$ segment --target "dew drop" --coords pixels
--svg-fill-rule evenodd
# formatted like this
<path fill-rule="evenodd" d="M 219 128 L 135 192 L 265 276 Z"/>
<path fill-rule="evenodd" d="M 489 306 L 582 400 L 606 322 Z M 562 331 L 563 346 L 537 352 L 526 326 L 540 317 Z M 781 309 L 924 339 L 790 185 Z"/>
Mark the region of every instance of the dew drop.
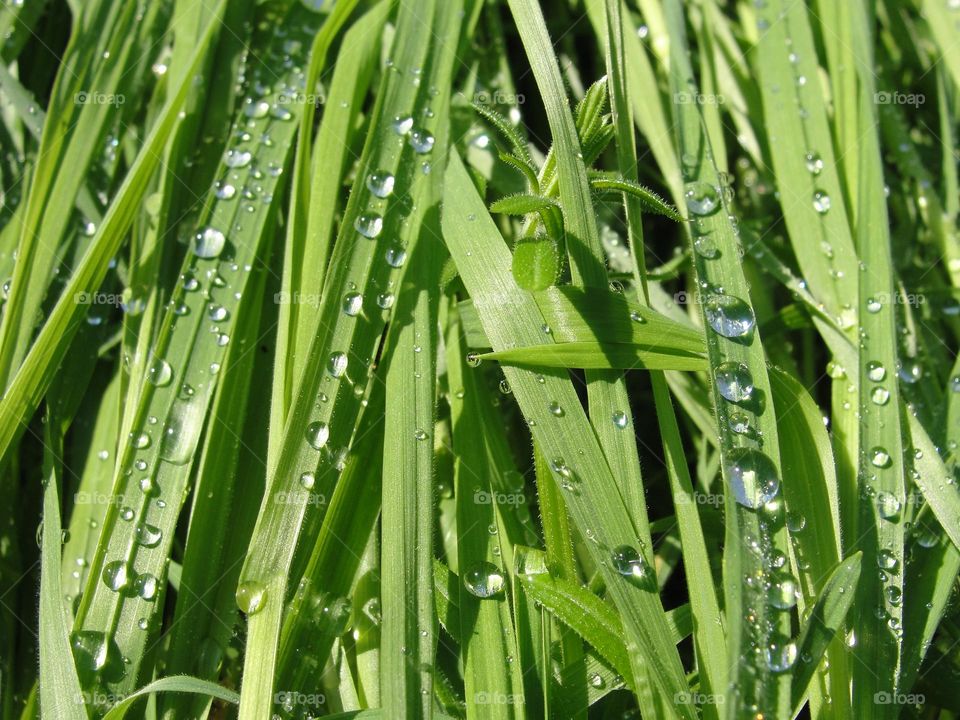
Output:
<path fill-rule="evenodd" d="M 118 560 L 106 564 L 102 574 L 102 578 L 106 585 L 112 590 L 116 592 L 122 592 L 128 589 L 131 581 L 129 575 L 128 567 L 126 562 L 122 560 Z"/>
<path fill-rule="evenodd" d="M 307 440 L 314 449 L 319 450 L 325 446 L 329 437 L 329 428 L 327 424 L 319 421 L 311 423 L 307 428 L 306 433 Z"/>
<path fill-rule="evenodd" d="M 611 563 L 614 569 L 622 576 L 628 579 L 631 584 L 653 590 L 655 579 L 650 567 L 636 549 L 629 545 L 620 545 L 611 552 Z"/>
<path fill-rule="evenodd" d="M 353 317 L 358 315 L 362 309 L 363 299 L 362 295 L 357 292 L 348 292 L 344 297 L 342 307 L 344 314 Z"/>
<path fill-rule="evenodd" d="M 818 190 L 814 192 L 813 201 L 813 205 L 815 210 L 822 215 L 826 214 L 831 209 L 831 197 L 824 191 Z"/>
<path fill-rule="evenodd" d="M 148 379 L 154 386 L 164 386 L 170 383 L 172 376 L 172 368 L 165 360 L 157 358 L 153 360 L 148 369 Z"/>
<path fill-rule="evenodd" d="M 241 168 L 249 165 L 252 159 L 252 154 L 248 151 L 242 151 L 231 149 L 226 152 L 224 158 L 225 165 L 230 168 Z"/>
<path fill-rule="evenodd" d="M 709 296 L 705 304 L 705 312 L 707 320 L 713 330 L 724 337 L 733 338 L 746 336 L 753 330 L 755 319 L 752 309 L 743 301 L 731 295 L 719 293 Z"/>
<path fill-rule="evenodd" d="M 774 498 L 778 492 L 780 483 L 775 466 L 768 456 L 757 450 L 749 448 L 733 448 L 728 454 L 725 465 L 734 495 L 739 504 L 752 509 L 756 509 Z"/>
<path fill-rule="evenodd" d="M 416 129 L 411 132 L 409 141 L 415 152 L 419 154 L 424 154 L 428 153 L 433 149 L 435 142 L 435 137 L 425 130 L 421 129 Z"/>
<path fill-rule="evenodd" d="M 208 227 L 194 237 L 193 253 L 199 257 L 207 259 L 216 258 L 223 250 L 225 243 L 225 237 L 223 233 L 211 227 Z"/>
<path fill-rule="evenodd" d="M 747 365 L 737 362 L 729 361 L 723 363 L 717 367 L 715 372 L 717 388 L 720 395 L 728 401 L 736 403 L 748 400 L 752 395 L 754 388 L 752 375 Z"/>
<path fill-rule="evenodd" d="M 629 418 L 626 412 L 620 411 L 615 411 L 612 416 L 612 420 L 614 425 L 617 429 L 624 429 L 628 426 L 629 422 Z"/>
<path fill-rule="evenodd" d="M 498 567 L 491 563 L 483 561 L 474 564 L 463 572 L 463 581 L 466 588 L 472 595 L 482 599 L 494 597 L 503 592 L 505 584 L 504 576 Z"/>
<path fill-rule="evenodd" d="M 824 165 L 823 161 L 818 153 L 812 151 L 805 154 L 805 162 L 806 168 L 812 175 L 817 176 L 823 169 Z"/>
<path fill-rule="evenodd" d="M 241 583 L 237 588 L 235 596 L 237 604 L 240 610 L 248 615 L 253 615 L 265 606 L 267 599 L 267 591 L 260 583 L 253 581 Z"/>
<path fill-rule="evenodd" d="M 870 463 L 876 467 L 883 468 L 890 466 L 891 462 L 890 456 L 885 448 L 878 446 L 871 449 L 869 453 Z"/>
<path fill-rule="evenodd" d="M 340 378 L 346 371 L 348 364 L 348 358 L 346 354 L 338 351 L 331 354 L 328 363 L 327 369 L 330 375 L 335 378 Z"/>
<path fill-rule="evenodd" d="M 866 374 L 869 379 L 874 382 L 881 382 L 886 376 L 886 371 L 882 363 L 875 361 L 870 361 L 866 367 Z"/>
<path fill-rule="evenodd" d="M 162 538 L 162 531 L 158 527 L 145 523 L 139 523 L 135 530 L 135 537 L 137 542 L 144 547 L 156 547 Z"/>
<path fill-rule="evenodd" d="M 720 204 L 718 192 L 714 186 L 706 182 L 698 181 L 687 185 L 685 190 L 684 197 L 689 212 L 698 216 L 706 216 L 711 214 L 717 210 Z"/>
<path fill-rule="evenodd" d="M 374 214 L 361 214 L 355 219 L 354 227 L 360 234 L 369 239 L 373 239 L 381 234 L 383 227 L 383 220 L 381 216 Z"/>
<path fill-rule="evenodd" d="M 788 672 L 793 666 L 797 658 L 797 646 L 792 640 L 784 639 L 772 639 L 765 651 L 765 657 L 767 666 L 772 673 L 778 674 Z"/>
<path fill-rule="evenodd" d="M 399 116 L 394 119 L 392 126 L 393 130 L 399 135 L 405 135 L 409 133 L 413 127 L 413 118 L 409 116 Z"/>
<path fill-rule="evenodd" d="M 877 496 L 875 501 L 878 513 L 883 519 L 890 519 L 897 516 L 901 508 L 901 504 L 897 497 L 890 493 L 882 490 Z"/>
<path fill-rule="evenodd" d="M 391 174 L 383 171 L 371 173 L 367 178 L 367 187 L 372 194 L 381 199 L 389 197 L 393 193 L 395 185 L 395 177 Z"/>

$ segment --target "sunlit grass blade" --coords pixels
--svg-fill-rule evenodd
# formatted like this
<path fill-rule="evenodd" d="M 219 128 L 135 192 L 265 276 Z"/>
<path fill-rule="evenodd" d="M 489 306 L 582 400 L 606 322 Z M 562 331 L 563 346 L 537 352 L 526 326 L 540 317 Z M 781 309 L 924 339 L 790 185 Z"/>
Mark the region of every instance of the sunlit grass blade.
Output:
<path fill-rule="evenodd" d="M 697 300 L 706 334 L 711 386 L 725 491 L 725 519 L 724 578 L 729 657 L 737 688 L 726 706 L 727 717 L 734 717 L 750 708 L 776 716 L 789 712 L 791 669 L 796 660 L 796 645 L 791 636 L 790 604 L 781 607 L 759 588 L 786 581 L 773 575 L 772 557 L 787 553 L 777 424 L 770 396 L 770 383 L 749 290 L 739 259 L 739 240 L 730 219 L 734 215 L 727 189 L 721 181 L 711 141 L 697 106 L 677 103 L 678 153 L 683 160 L 686 208 L 692 219 L 689 229 L 698 286 L 703 289 Z M 666 15 L 671 36 L 670 55 L 671 88 L 673 92 L 698 92 L 686 46 L 686 31 L 680 2 L 667 2 Z M 762 653 L 752 654 L 751 648 L 763 648 Z"/>
<path fill-rule="evenodd" d="M 90 307 L 86 301 L 99 287 L 107 271 L 109 263 L 121 246 L 143 198 L 150 178 L 158 164 L 160 151 L 177 121 L 178 113 L 191 84 L 185 79 L 173 92 L 138 154 L 136 161 L 127 174 L 90 245 L 7 389 L 0 404 L 0 456 L 5 455 L 38 405 L 51 378 L 51 373 L 63 359 L 77 327 L 76 323 Z M 191 60 L 189 78 L 198 69 L 215 35 L 225 2 L 221 1 L 196 48 Z"/>
<path fill-rule="evenodd" d="M 70 643 L 70 620 L 62 601 L 63 594 L 60 573 L 60 562 L 62 537 L 58 488 L 60 473 L 57 468 L 62 451 L 62 442 L 57 428 L 49 427 L 46 438 L 48 450 L 44 462 L 45 478 L 42 540 L 40 626 L 40 703 L 45 716 L 73 720 L 87 717 L 79 678 L 73 660 Z"/>
<path fill-rule="evenodd" d="M 652 570 L 632 544 L 636 532 L 605 458 L 596 441 L 575 392 L 564 371 L 550 370 L 541 374 L 505 366 L 504 374 L 532 429 L 534 437 L 541 446 L 558 482 L 565 488 L 568 505 L 581 532 L 591 531 L 594 541 L 588 544 L 591 554 L 600 567 L 611 595 L 622 616 L 634 672 L 644 667 L 641 657 L 658 658 L 657 664 L 647 666 L 652 680 L 666 698 L 685 690 L 686 682 L 678 656 L 671 643 L 660 599 L 646 584 Z M 470 293 L 494 349 L 540 337 L 543 318 L 535 306 L 514 283 L 510 271 L 511 258 L 458 156 L 451 156 L 447 177 L 443 216 L 444 238 Z M 568 437 L 581 437 L 583 453 L 566 460 Z M 615 550 L 631 559 L 623 565 L 626 577 L 612 567 L 611 555 Z M 683 717 L 693 717 L 689 709 L 681 706 L 676 713 Z M 557 406 L 562 412 L 550 411 Z"/>

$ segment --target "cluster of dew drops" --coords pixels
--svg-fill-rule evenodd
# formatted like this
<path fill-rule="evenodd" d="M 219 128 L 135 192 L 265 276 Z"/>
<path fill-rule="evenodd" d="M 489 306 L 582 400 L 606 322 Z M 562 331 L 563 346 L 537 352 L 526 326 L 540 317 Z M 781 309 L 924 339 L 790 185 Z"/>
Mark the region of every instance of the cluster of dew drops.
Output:
<path fill-rule="evenodd" d="M 783 508 L 777 467 L 768 455 L 756 447 L 742 446 L 727 449 L 723 461 L 730 491 L 738 504 L 760 513 L 765 520 L 777 524 L 783 517 Z M 712 369 L 718 401 L 727 405 L 724 414 L 730 431 L 739 436 L 759 440 L 759 431 L 751 426 L 750 414 L 744 408 L 759 412 L 752 373 L 745 363 L 727 359 Z M 721 288 L 703 284 L 703 311 L 710 332 L 739 343 L 750 342 L 755 328 L 755 316 L 749 304 L 742 299 L 727 293 Z M 694 251 L 708 264 L 721 256 L 703 220 L 723 207 L 723 196 L 731 191 L 725 181 L 718 187 L 702 181 L 693 181 L 685 187 L 686 206 L 691 217 Z M 789 612 L 796 606 L 799 592 L 797 582 L 788 569 L 786 555 L 774 549 L 765 560 L 767 568 L 745 578 L 746 585 L 757 590 L 774 611 Z M 769 636 L 764 647 L 755 649 L 769 671 L 780 674 L 789 671 L 797 661 L 797 644 L 790 638 L 773 631 Z M 791 532 L 801 532 L 806 524 L 802 517 L 788 516 L 787 525 Z M 748 550 L 758 554 L 765 552 L 757 538 L 747 538 Z M 746 613 L 747 622 L 757 622 L 756 611 L 748 607 Z"/>
<path fill-rule="evenodd" d="M 387 170 L 379 169 L 367 173 L 364 183 L 368 196 L 368 206 L 354 219 L 353 228 L 364 240 L 379 241 L 385 228 L 384 215 L 386 204 L 394 195 L 397 188 L 397 177 Z M 429 175 L 431 168 L 428 158 L 435 144 L 435 138 L 428 130 L 416 124 L 413 116 L 398 116 L 391 122 L 391 130 L 400 139 L 401 148 L 405 141 L 417 156 L 421 156 L 420 172 Z M 265 588 L 255 580 L 242 582 L 236 593 L 238 605 L 248 615 L 256 613 L 265 605 L 267 597 Z M 327 422 L 318 419 L 310 422 L 306 427 L 304 439 L 313 450 L 320 451 L 327 447 L 331 431 Z M 365 298 L 354 283 L 350 283 L 341 303 L 341 312 L 348 318 L 358 318 L 364 310 Z M 326 376 L 333 381 L 346 378 L 350 359 L 346 351 L 335 350 L 330 354 L 325 367 Z M 383 251 L 383 260 L 391 271 L 402 268 L 407 258 L 407 253 L 403 246 L 394 242 L 388 242 Z M 395 303 L 395 295 L 387 288 L 374 299 L 381 311 L 389 311 Z M 312 489 L 316 481 L 315 473 L 307 471 L 299 475 L 299 483 L 306 490 Z M 417 87 L 420 83 L 421 71 L 415 68 L 410 71 L 411 80 Z M 419 428 L 414 435 L 414 440 L 421 441 L 428 439 L 428 432 Z M 402 72 L 389 60 L 386 67 L 393 72 Z M 429 119 L 434 113 L 427 107 L 422 114 Z M 318 397 L 321 404 L 329 399 L 324 392 Z M 439 92 L 431 88 L 430 95 L 435 96 Z M 337 467 L 342 467 L 342 458 Z"/>
<path fill-rule="evenodd" d="M 272 89 L 255 77 L 249 86 L 259 98 L 247 97 L 242 108 L 244 119 L 235 129 L 232 146 L 223 155 L 227 176 L 214 184 L 213 192 L 220 203 L 243 202 L 242 211 L 249 214 L 256 212 L 255 201 L 269 205 L 273 199 L 272 189 L 284 168 L 272 162 L 262 168 L 257 166 L 253 152 L 243 146 L 255 141 L 264 147 L 272 147 L 275 142 L 263 125 L 271 120 L 291 123 L 294 114 L 280 102 L 267 102 Z M 177 407 L 181 407 L 180 418 L 171 417 L 161 434 L 160 458 L 179 464 L 192 445 L 188 439 L 198 433 L 202 417 L 183 409 L 189 404 L 197 389 L 184 381 L 177 394 Z M 122 677 L 125 663 L 114 640 L 102 631 L 85 630 L 73 634 L 72 643 L 80 671 L 93 674 L 106 672 L 111 666 L 120 668 L 114 677 Z M 127 558 L 106 562 L 101 575 L 102 581 L 112 591 L 124 596 L 154 602 L 159 592 L 159 579 L 151 573 L 136 573 Z M 220 271 L 250 273 L 251 267 L 228 263 L 207 269 L 206 315 L 209 320 L 212 340 L 218 348 L 224 348 L 231 340 L 223 325 L 230 320 L 230 310 L 210 298 L 210 291 L 231 292 L 231 283 Z M 134 541 L 136 546 L 151 548 L 158 546 L 162 539 L 162 529 L 145 521 L 147 504 L 143 503 L 140 513 L 127 505 L 118 510 L 121 521 L 134 522 Z M 201 260 L 220 260 L 226 245 L 226 233 L 213 224 L 199 230 L 192 239 L 191 250 Z M 282 56 L 276 58 L 293 79 L 278 90 L 281 96 L 295 97 L 304 90 L 304 74 L 291 57 L 299 50 L 299 41 L 291 39 L 284 42 Z M 147 367 L 147 379 L 152 386 L 163 387 L 172 382 L 173 369 L 166 359 L 153 357 Z M 154 442 L 149 427 L 160 422 L 155 416 L 148 416 L 146 428 L 131 433 L 130 442 L 135 451 L 145 451 Z M 156 482 L 148 473 L 137 482 L 145 500 L 153 499 L 158 509 L 166 508 Z M 194 293 L 202 289 L 202 282 L 190 272 L 180 276 L 184 293 Z M 147 473 L 149 463 L 143 458 L 135 458 L 129 472 Z M 172 300 L 172 311 L 179 317 L 190 313 L 188 305 Z M 79 557 L 73 577 L 79 581 L 80 571 L 88 562 Z M 207 369 L 211 377 L 220 372 L 220 362 L 212 362 Z M 136 623 L 141 630 L 148 630 L 149 620 L 145 616 Z M 285 37 L 288 31 L 279 26 L 274 32 L 279 39 Z M 152 196 L 146 203 L 148 211 L 159 206 Z M 110 457 L 106 450 L 97 455 L 104 462 Z M 232 229 L 238 233 L 243 228 L 238 220 Z M 233 301 L 240 301 L 240 292 L 233 292 Z M 96 229 L 84 227 L 85 234 L 92 234 Z M 159 75 L 166 67 L 154 67 Z"/>

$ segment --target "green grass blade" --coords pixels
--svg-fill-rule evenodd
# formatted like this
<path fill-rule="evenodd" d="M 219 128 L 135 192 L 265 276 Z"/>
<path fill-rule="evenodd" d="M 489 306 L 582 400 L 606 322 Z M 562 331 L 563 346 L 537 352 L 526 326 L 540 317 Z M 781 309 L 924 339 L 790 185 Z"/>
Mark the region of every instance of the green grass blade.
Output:
<path fill-rule="evenodd" d="M 76 322 L 90 306 L 84 300 L 98 289 L 106 273 L 110 260 L 120 248 L 143 198 L 150 178 L 158 164 L 160 151 L 176 123 L 179 110 L 186 97 L 191 83 L 184 81 L 173 92 L 126 176 L 80 264 L 64 289 L 58 301 L 0 402 L 0 457 L 6 453 L 39 403 L 50 380 L 52 371 L 63 359 L 77 326 Z M 188 75 L 192 77 L 203 59 L 214 37 L 225 2 L 221 2 L 193 54 Z"/>
<path fill-rule="evenodd" d="M 63 595 L 60 576 L 61 542 L 60 502 L 58 493 L 59 473 L 55 466 L 62 454 L 62 441 L 56 436 L 59 431 L 49 426 L 46 439 L 48 449 L 44 462 L 46 479 L 44 488 L 40 604 L 40 701 L 44 716 L 71 720 L 88 717 L 84 707 L 84 697 L 71 650 L 69 633 L 70 621 L 61 599 Z"/>
<path fill-rule="evenodd" d="M 643 668 L 642 657 L 659 659 L 647 667 L 660 692 L 668 698 L 687 689 L 679 659 L 671 643 L 658 595 L 636 586 L 612 568 L 610 553 L 624 545 L 634 548 L 635 529 L 609 467 L 568 379 L 556 369 L 543 374 L 542 384 L 533 371 L 504 367 L 505 375 L 527 419 L 534 421 L 533 436 L 543 449 L 558 482 L 569 489 L 567 501 L 580 532 L 591 531 L 596 541 L 588 544 L 591 554 L 600 565 L 609 590 L 623 618 L 632 668 Z M 468 289 L 495 350 L 520 341 L 538 339 L 543 319 L 536 307 L 513 282 L 510 270 L 511 258 L 458 156 L 451 156 L 447 177 L 443 216 L 444 238 Z M 583 454 L 567 461 L 563 456 L 569 448 L 567 437 L 581 438 Z M 675 713 L 685 718 L 693 715 L 684 706 Z M 550 411 L 552 404 L 562 408 L 562 415 Z"/>

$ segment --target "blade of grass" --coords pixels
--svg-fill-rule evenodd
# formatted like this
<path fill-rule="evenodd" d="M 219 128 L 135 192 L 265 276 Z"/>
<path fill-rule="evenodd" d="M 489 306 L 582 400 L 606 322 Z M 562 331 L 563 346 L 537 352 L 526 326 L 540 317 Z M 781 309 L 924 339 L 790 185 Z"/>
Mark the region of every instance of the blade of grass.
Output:
<path fill-rule="evenodd" d="M 696 105 L 677 103 L 678 153 L 684 161 L 685 198 L 689 214 L 695 217 L 689 227 L 698 287 L 707 290 L 698 303 L 706 333 L 711 385 L 725 484 L 725 514 L 724 582 L 729 664 L 738 670 L 733 674 L 734 692 L 728 693 L 727 716 L 732 718 L 748 710 L 778 716 L 789 712 L 791 669 L 796 659 L 796 646 L 790 635 L 791 617 L 758 588 L 774 583 L 772 557 L 788 550 L 783 518 L 783 500 L 779 492 L 782 476 L 776 420 L 771 404 L 765 354 L 757 330 L 747 284 L 739 259 L 739 241 L 730 220 L 733 211 L 720 180 L 711 142 Z M 681 4 L 672 0 L 665 5 L 667 23 L 670 30 L 670 80 L 672 92 L 699 92 L 691 67 Z M 726 397 L 738 398 L 723 385 L 750 377 L 754 390 L 737 405 Z M 730 419 L 734 417 L 753 430 L 751 436 L 735 433 Z M 754 655 L 750 648 L 764 648 Z"/>
<path fill-rule="evenodd" d="M 80 264 L 70 279 L 0 402 L 0 456 L 5 456 L 14 440 L 22 433 L 24 425 L 35 410 L 51 379 L 51 374 L 63 359 L 77 327 L 76 321 L 81 318 L 89 307 L 85 301 L 101 284 L 109 263 L 121 246 L 141 202 L 150 178 L 158 163 L 160 151 L 177 121 L 177 115 L 191 84 L 185 80 L 172 93 L 162 113 L 146 138 L 135 163 L 128 172 Z M 215 35 L 225 2 L 221 0 L 201 40 L 196 46 L 187 76 L 191 77 L 199 67 Z"/>
<path fill-rule="evenodd" d="M 671 646 L 660 599 L 654 592 L 631 583 L 632 569 L 626 578 L 613 568 L 612 552 L 622 548 L 632 559 L 636 532 L 608 465 L 565 371 L 550 370 L 540 374 L 507 366 L 502 369 L 532 429 L 535 440 L 541 445 L 558 483 L 567 490 L 567 501 L 580 532 L 595 539 L 587 545 L 603 574 L 612 597 L 622 615 L 632 666 L 636 674 L 648 657 L 650 677 L 665 698 L 686 690 L 686 683 L 676 650 Z M 457 155 L 450 156 L 443 210 L 444 237 L 495 350 L 540 337 L 543 318 L 532 301 L 513 283 L 510 255 Z M 649 567 L 638 557 L 637 575 L 649 574 Z M 675 713 L 682 717 L 693 717 L 690 709 L 681 706 Z M 549 409 L 554 405 L 563 409 L 559 415 Z"/>

